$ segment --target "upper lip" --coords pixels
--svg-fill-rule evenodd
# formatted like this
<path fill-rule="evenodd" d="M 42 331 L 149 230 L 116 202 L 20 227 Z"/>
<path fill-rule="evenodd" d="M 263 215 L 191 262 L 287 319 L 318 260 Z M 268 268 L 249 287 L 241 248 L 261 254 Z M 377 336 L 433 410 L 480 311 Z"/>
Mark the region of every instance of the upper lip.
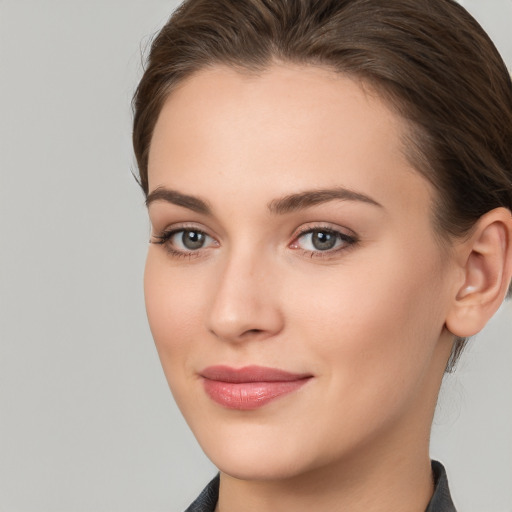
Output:
<path fill-rule="evenodd" d="M 209 366 L 201 371 L 200 375 L 204 378 L 211 380 L 232 383 L 261 382 L 282 382 L 299 380 L 312 377 L 312 374 L 302 373 L 294 373 L 279 369 L 252 365 L 243 367 L 239 369 L 221 365 Z"/>

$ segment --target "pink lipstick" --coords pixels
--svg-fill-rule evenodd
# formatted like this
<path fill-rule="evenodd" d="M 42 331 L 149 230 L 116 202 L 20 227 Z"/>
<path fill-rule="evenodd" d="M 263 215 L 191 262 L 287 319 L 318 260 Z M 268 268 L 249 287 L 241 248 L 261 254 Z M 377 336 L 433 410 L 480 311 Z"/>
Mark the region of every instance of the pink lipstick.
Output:
<path fill-rule="evenodd" d="M 296 374 L 277 369 L 258 366 L 249 366 L 238 369 L 225 366 L 210 366 L 199 373 L 203 378 L 203 382 L 206 393 L 215 402 L 227 408 L 242 410 L 251 410 L 261 407 L 277 398 L 297 390 L 312 378 L 312 374 Z"/>

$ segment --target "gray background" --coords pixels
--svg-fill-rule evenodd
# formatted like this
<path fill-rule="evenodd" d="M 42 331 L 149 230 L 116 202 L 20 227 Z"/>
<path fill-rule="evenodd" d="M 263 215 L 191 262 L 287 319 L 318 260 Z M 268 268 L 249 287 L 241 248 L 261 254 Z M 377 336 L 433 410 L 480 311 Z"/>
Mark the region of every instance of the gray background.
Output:
<path fill-rule="evenodd" d="M 140 50 L 165 20 L 177 2 L 158 0 L 0 0 L 0 512 L 65 511 L 178 511 L 186 506 L 216 471 L 199 450 L 170 397 L 146 323 L 142 292 L 142 273 L 149 230 L 141 194 L 130 173 L 134 166 L 130 143 L 130 99 L 141 70 Z M 508 302 L 478 339 L 474 340 L 458 371 L 444 385 L 433 434 L 432 454 L 447 463 L 453 492 L 462 512 L 512 512 L 512 305 Z M 465 4 L 492 35 L 510 67 L 512 63 L 512 0 L 465 0 Z"/>

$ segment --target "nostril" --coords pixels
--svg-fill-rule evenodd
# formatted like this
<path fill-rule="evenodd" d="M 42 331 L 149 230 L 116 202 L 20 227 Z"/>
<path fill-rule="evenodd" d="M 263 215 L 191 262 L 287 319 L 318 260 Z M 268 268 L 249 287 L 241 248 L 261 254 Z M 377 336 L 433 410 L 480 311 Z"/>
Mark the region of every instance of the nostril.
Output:
<path fill-rule="evenodd" d="M 252 329 L 248 329 L 244 331 L 238 336 L 238 340 L 240 341 L 244 340 L 246 341 L 253 340 L 262 339 L 266 337 L 266 333 L 265 329 L 259 329 L 256 328 Z"/>
<path fill-rule="evenodd" d="M 265 330 L 263 329 L 247 329 L 237 336 L 239 340 L 248 340 L 254 338 L 258 338 L 265 334 Z"/>
<path fill-rule="evenodd" d="M 256 338 L 261 335 L 265 332 L 263 329 L 248 329 L 241 333 L 241 334 L 238 339 L 243 339 Z"/>

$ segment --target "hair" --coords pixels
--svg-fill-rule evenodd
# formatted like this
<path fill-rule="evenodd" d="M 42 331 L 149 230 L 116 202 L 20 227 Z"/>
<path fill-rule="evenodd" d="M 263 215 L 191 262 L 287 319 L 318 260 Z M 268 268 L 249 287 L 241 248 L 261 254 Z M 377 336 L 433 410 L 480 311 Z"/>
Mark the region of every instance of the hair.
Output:
<path fill-rule="evenodd" d="M 139 171 L 139 183 L 147 196 L 148 192 L 148 157 L 153 131 L 164 102 L 175 87 L 199 70 L 216 65 L 227 65 L 244 72 L 262 72 L 276 62 L 322 66 L 354 78 L 371 87 L 407 122 L 409 129 L 404 141 L 404 153 L 415 169 L 429 181 L 436 192 L 432 207 L 432 216 L 436 231 L 442 241 L 467 236 L 478 219 L 487 212 L 498 207 L 512 208 L 512 82 L 504 62 L 489 37 L 472 16 L 454 0 L 184 0 L 152 42 L 145 71 L 133 99 L 134 118 L 133 143 Z M 456 338 L 446 371 L 452 371 L 466 343 L 466 338 Z"/>

